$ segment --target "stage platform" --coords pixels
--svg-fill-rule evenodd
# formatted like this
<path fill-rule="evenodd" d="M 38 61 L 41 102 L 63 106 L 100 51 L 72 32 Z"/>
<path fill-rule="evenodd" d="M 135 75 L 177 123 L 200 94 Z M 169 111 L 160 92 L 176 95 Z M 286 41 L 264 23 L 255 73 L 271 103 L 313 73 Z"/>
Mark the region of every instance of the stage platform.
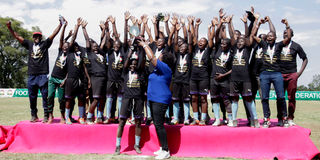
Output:
<path fill-rule="evenodd" d="M 276 127 L 274 120 L 271 128 L 254 128 L 246 127 L 243 120 L 240 120 L 240 127 L 232 128 L 225 126 L 216 127 L 210 126 L 185 126 L 181 125 L 169 126 L 165 126 L 168 134 L 169 146 L 172 156 L 185 157 L 228 157 L 250 159 L 272 159 L 276 157 L 279 159 L 310 159 L 318 155 L 319 157 L 319 151 L 309 137 L 311 133 L 310 130 L 299 126 L 295 126 L 287 128 Z M 48 153 L 71 154 L 83 154 L 88 153 L 111 154 L 115 151 L 117 124 L 103 125 L 82 125 L 78 124 L 68 125 L 59 124 L 57 118 L 54 123 L 50 125 L 40 123 L 31 123 L 27 121 L 22 121 L 14 126 L 0 126 L 0 148 L 3 152 L 20 153 Z M 155 129 L 153 125 L 149 126 L 142 125 L 142 135 L 141 137 L 142 155 L 153 155 L 153 152 L 159 149 L 159 143 L 156 137 Z M 121 146 L 121 154 L 136 154 L 133 148 L 135 127 L 134 125 L 126 125 L 123 134 Z"/>

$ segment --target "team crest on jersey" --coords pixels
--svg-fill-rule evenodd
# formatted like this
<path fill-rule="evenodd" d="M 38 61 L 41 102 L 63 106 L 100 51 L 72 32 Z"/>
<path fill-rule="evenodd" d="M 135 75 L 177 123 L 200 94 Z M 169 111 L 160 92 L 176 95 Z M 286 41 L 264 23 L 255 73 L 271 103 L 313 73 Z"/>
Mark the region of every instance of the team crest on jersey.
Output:
<path fill-rule="evenodd" d="M 31 57 L 34 59 L 42 58 L 43 56 L 43 52 L 40 47 L 39 45 L 33 45 L 33 52 L 31 53 Z"/>
<path fill-rule="evenodd" d="M 67 55 L 66 57 L 63 53 L 58 59 L 56 63 L 56 66 L 62 69 L 63 69 L 64 65 L 65 67 L 66 61 L 66 59 Z"/>

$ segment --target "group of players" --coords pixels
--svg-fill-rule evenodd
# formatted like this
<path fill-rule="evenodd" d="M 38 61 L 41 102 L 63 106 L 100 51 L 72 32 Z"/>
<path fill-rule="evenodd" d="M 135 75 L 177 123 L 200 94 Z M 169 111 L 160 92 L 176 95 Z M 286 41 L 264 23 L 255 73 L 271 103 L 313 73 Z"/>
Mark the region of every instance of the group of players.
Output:
<path fill-rule="evenodd" d="M 64 17 L 59 17 L 59 24 L 53 33 L 46 40 L 42 40 L 42 32 L 33 32 L 33 41 L 27 40 L 17 34 L 11 27 L 11 22 L 7 23 L 8 29 L 17 40 L 29 51 L 28 68 L 28 85 L 32 122 L 38 121 L 36 102 L 38 88 L 43 96 L 44 123 L 52 123 L 55 92 L 57 91 L 61 114 L 61 123 L 71 124 L 75 121 L 71 116 L 76 96 L 78 100 L 79 116 L 79 124 L 107 123 L 115 122 L 115 117 L 119 117 L 119 127 L 123 127 L 127 119 L 131 117 L 136 125 L 140 127 L 144 114 L 144 106 L 146 106 L 147 123 L 151 123 L 152 117 L 146 95 L 149 74 L 153 72 L 155 68 L 150 62 L 145 52 L 146 42 L 157 59 L 164 53 L 171 53 L 174 58 L 169 66 L 172 71 L 172 83 L 171 81 L 173 117 L 170 124 L 177 124 L 182 121 L 186 125 L 208 125 L 208 107 L 207 96 L 210 92 L 212 106 L 215 118 L 214 126 L 219 126 L 228 118 L 227 125 L 233 127 L 237 126 L 237 115 L 239 95 L 242 96 L 249 124 L 253 127 L 260 127 L 256 111 L 255 98 L 257 91 L 261 88 L 261 98 L 264 116 L 262 127 L 270 127 L 269 91 L 272 82 L 277 95 L 278 125 L 288 127 L 294 125 L 295 97 L 298 77 L 303 73 L 308 61 L 306 55 L 301 46 L 292 40 L 293 32 L 285 18 L 281 22 L 286 26 L 283 35 L 283 40 L 276 43 L 276 31 L 269 16 L 262 18 L 252 8 L 240 19 L 244 22 L 245 34 L 233 28 L 233 15 L 227 16 L 221 8 L 218 17 L 213 18 L 208 27 L 208 37 L 198 39 L 198 31 L 202 20 L 189 15 L 186 19 L 175 14 L 171 15 L 158 15 L 151 18 L 154 30 L 153 36 L 148 25 L 148 15 L 143 15 L 140 19 L 133 16 L 128 12 L 124 12 L 124 34 L 122 43 L 116 27 L 116 19 L 110 15 L 105 22 L 100 22 L 101 35 L 100 44 L 90 38 L 86 30 L 87 22 L 78 17 L 75 27 L 65 39 L 64 34 L 68 23 Z M 46 78 L 49 72 L 48 57 L 48 49 L 62 27 L 58 53 L 50 79 Z M 80 27 L 81 27 L 85 38 L 86 46 L 82 47 L 75 41 Z M 256 36 L 261 24 L 269 23 L 270 32 Z M 128 34 L 130 30 L 135 28 L 128 25 L 129 19 L 138 30 L 139 35 Z M 301 68 L 297 73 L 296 58 L 298 54 L 303 61 Z M 289 103 L 288 108 L 285 99 L 285 89 L 288 93 Z M 193 117 L 190 122 L 190 102 L 193 110 Z M 223 121 L 220 120 L 220 108 L 223 113 Z M 118 109 L 118 116 L 114 116 L 116 105 Z M 168 109 L 165 117 L 170 118 Z M 160 22 L 165 23 L 164 27 L 159 26 Z M 179 30 L 184 33 L 179 36 Z M 172 25 L 169 29 L 169 20 Z M 227 38 L 227 29 L 230 38 Z M 71 36 L 71 42 L 67 41 Z M 94 112 L 97 108 L 96 117 Z M 144 36 L 146 31 L 148 36 Z M 181 109 L 184 113 L 180 114 Z"/>

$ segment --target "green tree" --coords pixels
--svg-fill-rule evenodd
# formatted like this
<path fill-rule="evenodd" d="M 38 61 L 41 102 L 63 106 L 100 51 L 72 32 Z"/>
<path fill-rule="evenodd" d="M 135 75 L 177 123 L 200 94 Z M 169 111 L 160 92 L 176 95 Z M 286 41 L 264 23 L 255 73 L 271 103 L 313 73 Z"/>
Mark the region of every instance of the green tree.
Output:
<path fill-rule="evenodd" d="M 22 27 L 23 23 L 19 21 L 9 17 L 0 17 L 0 62 L 1 66 L 0 69 L 0 88 L 25 88 L 27 79 L 27 66 L 28 56 L 27 51 L 10 33 L 6 26 L 7 21 L 11 20 L 12 24 L 12 27 L 17 34 L 27 39 L 32 39 L 32 32 Z M 40 31 L 38 27 L 32 27 L 32 30 Z"/>
<path fill-rule="evenodd" d="M 320 91 L 320 74 L 316 74 L 318 75 L 314 75 L 313 78 L 312 82 L 308 84 L 309 89 L 313 91 Z"/>
<path fill-rule="evenodd" d="M 308 87 L 304 85 L 301 85 L 297 87 L 297 91 L 308 91 L 310 89 Z"/>

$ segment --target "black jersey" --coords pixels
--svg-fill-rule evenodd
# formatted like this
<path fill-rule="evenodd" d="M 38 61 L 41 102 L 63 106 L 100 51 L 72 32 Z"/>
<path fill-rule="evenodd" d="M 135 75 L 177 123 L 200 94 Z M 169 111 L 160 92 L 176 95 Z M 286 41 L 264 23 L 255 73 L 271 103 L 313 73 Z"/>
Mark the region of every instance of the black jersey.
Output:
<path fill-rule="evenodd" d="M 44 41 L 42 41 L 37 44 L 33 43 L 32 41 L 28 40 L 25 39 L 22 43 L 22 47 L 23 45 L 28 51 L 28 75 L 48 74 L 49 72 L 49 61 L 48 50 L 50 47 L 52 43 L 52 39 L 48 38 Z"/>
<path fill-rule="evenodd" d="M 252 48 L 246 47 L 241 50 L 237 49 L 236 48 L 233 55 L 232 70 L 231 77 L 231 81 L 242 81 L 246 82 L 250 81 L 249 68 L 249 60 Z"/>
<path fill-rule="evenodd" d="M 297 71 L 297 65 L 296 60 L 297 54 L 303 60 L 307 58 L 306 54 L 302 48 L 299 44 L 293 41 L 291 41 L 286 47 L 282 42 L 278 42 L 280 43 L 282 48 L 280 56 L 280 63 L 281 73 L 285 74 L 298 72 Z"/>
<path fill-rule="evenodd" d="M 175 62 L 175 66 L 173 76 L 173 82 L 180 83 L 184 83 L 188 84 L 190 80 L 190 74 L 191 62 L 191 58 L 190 54 L 186 53 L 187 54 L 175 53 L 175 57 L 176 61 Z"/>
<path fill-rule="evenodd" d="M 211 64 L 210 57 L 212 50 L 212 48 L 208 47 L 202 50 L 201 51 L 197 45 L 194 47 L 194 51 L 192 55 L 191 76 L 191 80 L 202 80 L 206 79 L 209 80 L 209 75 Z"/>
<path fill-rule="evenodd" d="M 65 66 L 67 62 L 66 61 L 68 53 L 63 53 L 62 49 L 60 48 L 59 47 L 59 52 L 54 65 L 53 70 L 51 74 L 51 76 L 56 78 L 63 79 L 66 77 L 66 73 L 67 73 Z"/>

